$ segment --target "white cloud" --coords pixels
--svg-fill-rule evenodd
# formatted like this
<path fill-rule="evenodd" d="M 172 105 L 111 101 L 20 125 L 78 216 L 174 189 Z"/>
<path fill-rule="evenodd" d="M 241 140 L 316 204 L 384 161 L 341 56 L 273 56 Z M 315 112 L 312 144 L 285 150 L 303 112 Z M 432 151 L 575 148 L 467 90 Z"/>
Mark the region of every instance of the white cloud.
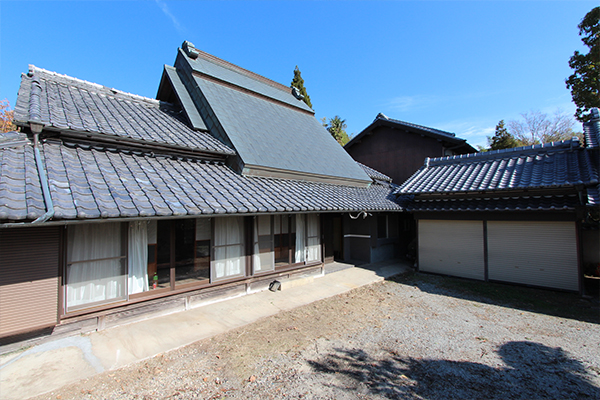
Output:
<path fill-rule="evenodd" d="M 493 121 L 474 119 L 469 120 L 456 120 L 443 122 L 435 126 L 436 128 L 442 130 L 455 133 L 457 137 L 468 140 L 466 141 L 474 147 L 480 146 L 487 147 L 487 136 L 493 136 L 495 131 L 495 127 L 498 121 Z"/>
<path fill-rule="evenodd" d="M 432 107 L 443 99 L 439 98 L 441 97 L 422 95 L 417 95 L 415 96 L 401 96 L 393 98 L 385 105 L 385 108 L 392 111 L 404 113 L 427 107 Z"/>
<path fill-rule="evenodd" d="M 170 11 L 166 3 L 160 0 L 155 0 L 156 4 L 159 6 L 162 11 L 172 22 L 174 26 L 179 33 L 183 33 L 183 28 L 182 26 L 177 19 Z"/>

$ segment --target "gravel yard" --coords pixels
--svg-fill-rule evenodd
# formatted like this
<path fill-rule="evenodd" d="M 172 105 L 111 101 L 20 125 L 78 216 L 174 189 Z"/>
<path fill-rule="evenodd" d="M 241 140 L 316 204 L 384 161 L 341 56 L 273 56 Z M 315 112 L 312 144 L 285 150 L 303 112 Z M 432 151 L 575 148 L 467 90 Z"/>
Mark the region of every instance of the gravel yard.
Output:
<path fill-rule="evenodd" d="M 472 282 L 412 273 L 362 288 L 277 315 L 229 332 L 115 371 L 110 371 L 36 398 L 39 399 L 269 399 L 294 398 L 317 399 L 538 399 L 599 399 L 600 395 L 600 314 L 597 301 L 584 301 L 574 295 Z"/>

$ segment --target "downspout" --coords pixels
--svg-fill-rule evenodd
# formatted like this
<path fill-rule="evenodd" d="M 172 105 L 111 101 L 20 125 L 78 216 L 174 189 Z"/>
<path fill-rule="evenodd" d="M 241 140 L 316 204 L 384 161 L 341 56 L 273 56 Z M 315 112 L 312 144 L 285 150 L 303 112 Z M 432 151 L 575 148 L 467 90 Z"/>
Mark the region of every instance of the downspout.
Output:
<path fill-rule="evenodd" d="M 50 194 L 50 190 L 45 170 L 42 163 L 41 155 L 39 149 L 39 135 L 43 127 L 42 123 L 34 122 L 30 122 L 30 128 L 34 135 L 34 155 L 36 163 L 38 175 L 40 179 L 42 190 L 47 211 L 46 213 L 32 222 L 32 224 L 44 223 L 54 216 L 55 213 L 52 200 Z"/>

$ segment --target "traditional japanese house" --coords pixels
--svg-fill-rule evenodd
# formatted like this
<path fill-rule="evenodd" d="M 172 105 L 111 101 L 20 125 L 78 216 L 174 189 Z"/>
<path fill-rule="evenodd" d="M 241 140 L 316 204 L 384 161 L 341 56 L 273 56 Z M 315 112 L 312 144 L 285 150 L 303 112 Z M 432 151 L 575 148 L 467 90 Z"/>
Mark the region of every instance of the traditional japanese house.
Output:
<path fill-rule="evenodd" d="M 399 234 L 395 216 L 401 209 L 392 191 L 396 188 L 388 177 L 355 162 L 316 120 L 313 112 L 292 89 L 196 49 L 191 43 L 185 41 L 172 68 L 165 65 L 156 100 L 142 97 L 31 66 L 22 77 L 14 118 L 20 131 L 0 135 L 0 342 L 6 343 L 41 334 L 90 331 L 149 316 L 191 308 L 204 303 L 265 289 L 275 279 L 282 281 L 298 277 L 323 274 L 324 263 L 337 259 L 373 261 L 393 256 Z"/>

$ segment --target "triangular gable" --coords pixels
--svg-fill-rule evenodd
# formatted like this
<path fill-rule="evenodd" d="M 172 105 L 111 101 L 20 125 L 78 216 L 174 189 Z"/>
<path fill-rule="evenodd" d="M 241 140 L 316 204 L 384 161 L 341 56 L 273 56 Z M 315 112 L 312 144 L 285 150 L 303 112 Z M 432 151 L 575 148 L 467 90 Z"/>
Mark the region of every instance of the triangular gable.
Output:
<path fill-rule="evenodd" d="M 247 176 L 259 176 L 345 184 L 353 186 L 368 186 L 371 181 L 367 175 L 331 136 L 316 119 L 312 110 L 302 101 L 294 96 L 291 89 L 196 49 L 192 52 L 187 42 L 188 52 L 179 49 L 175 67 L 190 96 L 194 100 L 202 118 L 212 135 L 237 151 L 238 157 L 232 167 Z"/>

